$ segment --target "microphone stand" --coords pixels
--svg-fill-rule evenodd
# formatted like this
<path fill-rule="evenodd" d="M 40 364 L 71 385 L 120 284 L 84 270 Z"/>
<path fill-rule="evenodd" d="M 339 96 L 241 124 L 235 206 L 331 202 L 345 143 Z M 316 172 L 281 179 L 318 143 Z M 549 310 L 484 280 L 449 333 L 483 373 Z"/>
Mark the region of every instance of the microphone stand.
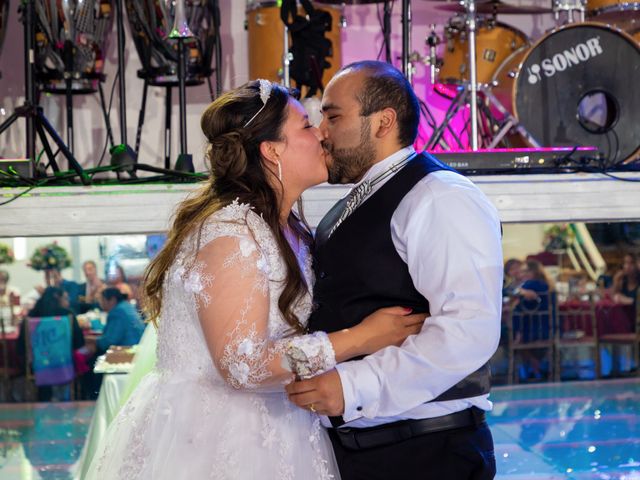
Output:
<path fill-rule="evenodd" d="M 135 178 L 136 174 L 133 167 L 137 162 L 137 153 L 127 143 L 126 97 L 126 88 L 125 73 L 124 54 L 125 34 L 123 21 L 123 0 L 114 0 L 116 13 L 117 40 L 118 60 L 118 77 L 119 103 L 119 117 L 121 133 L 121 144 L 110 147 L 111 161 L 111 165 L 124 167 L 121 170 L 128 172 L 131 177 Z"/>
<path fill-rule="evenodd" d="M 184 0 L 176 0 L 174 26 L 168 37 L 172 39 L 176 39 L 178 43 L 178 70 L 177 74 L 179 83 L 179 113 L 180 135 L 180 152 L 176 164 L 175 169 L 179 171 L 185 171 L 193 173 L 195 170 L 193 164 L 192 155 L 187 153 L 186 103 L 186 87 L 185 83 L 186 73 L 185 63 L 186 59 L 184 54 L 185 40 L 193 38 L 194 36 L 189 27 L 186 17 L 184 5 Z M 220 65 L 216 65 L 217 70 Z"/>

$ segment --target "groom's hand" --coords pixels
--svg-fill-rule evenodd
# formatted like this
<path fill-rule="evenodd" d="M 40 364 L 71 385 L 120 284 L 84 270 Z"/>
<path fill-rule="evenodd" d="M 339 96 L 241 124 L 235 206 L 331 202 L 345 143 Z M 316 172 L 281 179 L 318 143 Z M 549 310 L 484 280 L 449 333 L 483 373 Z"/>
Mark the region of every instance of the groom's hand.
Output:
<path fill-rule="evenodd" d="M 323 415 L 334 416 L 338 416 L 344 414 L 344 399 L 341 381 L 337 371 L 333 369 L 321 375 L 305 380 L 294 382 L 286 386 L 286 390 L 292 403 L 304 409 L 311 410 Z"/>

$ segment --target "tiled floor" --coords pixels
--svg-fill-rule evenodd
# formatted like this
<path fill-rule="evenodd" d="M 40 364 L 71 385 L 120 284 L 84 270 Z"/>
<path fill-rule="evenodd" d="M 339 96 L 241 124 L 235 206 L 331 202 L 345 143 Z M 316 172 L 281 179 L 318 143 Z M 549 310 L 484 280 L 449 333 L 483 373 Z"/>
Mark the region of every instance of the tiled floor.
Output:
<path fill-rule="evenodd" d="M 73 465 L 79 457 L 94 407 L 94 402 L 77 402 L 73 403 L 39 404 L 0 404 L 0 479 L 32 480 L 43 479 L 73 479 L 71 471 Z"/>
<path fill-rule="evenodd" d="M 587 480 L 640 480 L 640 381 L 634 379 L 599 382 L 567 383 L 532 386 L 494 388 L 492 396 L 495 408 L 489 418 L 494 436 L 498 466 L 498 480 L 547 480 L 564 479 Z M 93 403 L 80 402 L 63 404 L 0 404 L 0 479 L 72 479 L 73 464 L 77 461 L 93 411 Z"/>
<path fill-rule="evenodd" d="M 494 409 L 490 417 L 498 466 L 498 480 L 570 479 L 581 480 L 640 480 L 640 381 L 632 379 L 595 382 L 582 382 L 515 387 L 500 387 L 493 390 Z"/>

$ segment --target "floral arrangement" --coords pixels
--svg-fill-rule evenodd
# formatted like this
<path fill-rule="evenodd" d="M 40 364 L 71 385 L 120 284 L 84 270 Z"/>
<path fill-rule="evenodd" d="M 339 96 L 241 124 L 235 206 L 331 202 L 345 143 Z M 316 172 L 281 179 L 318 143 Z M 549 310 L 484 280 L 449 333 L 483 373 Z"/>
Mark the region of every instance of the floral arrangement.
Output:
<path fill-rule="evenodd" d="M 57 269 L 61 270 L 70 266 L 71 266 L 71 260 L 65 249 L 64 249 L 55 242 L 54 243 L 37 248 L 31 257 L 29 264 L 29 266 L 35 270 L 41 271 L 44 270 Z"/>
<path fill-rule="evenodd" d="M 546 251 L 562 250 L 567 248 L 574 242 L 575 234 L 570 224 L 554 224 L 544 229 L 544 238 L 543 243 Z"/>
<path fill-rule="evenodd" d="M 14 262 L 14 253 L 12 249 L 7 245 L 6 244 L 0 243 L 0 264 L 9 264 Z"/>

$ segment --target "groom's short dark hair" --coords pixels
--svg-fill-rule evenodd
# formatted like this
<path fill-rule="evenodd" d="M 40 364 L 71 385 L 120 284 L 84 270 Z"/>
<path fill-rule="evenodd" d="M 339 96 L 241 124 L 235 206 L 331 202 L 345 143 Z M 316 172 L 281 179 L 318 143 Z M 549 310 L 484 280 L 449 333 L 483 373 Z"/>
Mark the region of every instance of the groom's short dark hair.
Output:
<path fill-rule="evenodd" d="M 387 108 L 392 108 L 396 111 L 398 120 L 398 140 L 404 146 L 413 144 L 417 136 L 420 114 L 420 105 L 411 85 L 402 73 L 390 64 L 377 61 L 358 61 L 341 68 L 340 72 L 347 70 L 362 71 L 366 72 L 361 91 L 355 94 L 361 106 L 360 114 L 366 116 Z"/>

